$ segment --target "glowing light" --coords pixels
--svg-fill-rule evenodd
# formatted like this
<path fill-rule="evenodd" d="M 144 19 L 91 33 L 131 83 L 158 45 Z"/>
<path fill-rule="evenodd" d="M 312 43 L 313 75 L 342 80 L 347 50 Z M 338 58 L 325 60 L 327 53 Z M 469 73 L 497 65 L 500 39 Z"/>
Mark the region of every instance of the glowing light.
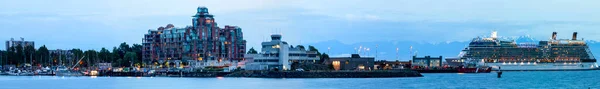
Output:
<path fill-rule="evenodd" d="M 520 65 L 524 65 L 524 62 L 521 62 Z"/>

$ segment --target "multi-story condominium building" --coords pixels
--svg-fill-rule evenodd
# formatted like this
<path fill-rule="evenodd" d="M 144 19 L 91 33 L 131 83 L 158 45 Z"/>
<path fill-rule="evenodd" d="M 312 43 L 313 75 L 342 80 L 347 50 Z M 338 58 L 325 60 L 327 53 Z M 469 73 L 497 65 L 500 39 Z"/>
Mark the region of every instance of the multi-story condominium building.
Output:
<path fill-rule="evenodd" d="M 282 36 L 278 34 L 273 34 L 275 35 L 271 35 L 271 41 L 267 42 L 263 42 L 261 43 L 262 47 L 261 52 L 253 57 L 251 61 L 246 61 L 245 66 L 246 70 L 267 70 L 277 68 L 277 69 L 288 70 L 291 68 L 291 63 L 295 62 L 304 63 L 315 63 L 320 60 L 320 58 L 315 51 L 307 51 L 306 49 L 297 47 L 296 48 L 290 47 L 288 43 L 284 41 L 281 40 Z"/>
<path fill-rule="evenodd" d="M 178 28 L 170 24 L 165 27 L 160 27 L 155 30 L 149 30 L 147 34 L 144 35 L 143 42 L 142 58 L 144 62 L 153 64 L 156 63 L 163 63 L 168 62 L 178 64 L 183 62 L 187 62 L 194 67 L 215 66 L 229 66 L 238 62 L 244 59 L 246 42 L 243 38 L 242 30 L 240 27 L 227 25 L 223 28 L 219 28 L 212 15 L 208 13 L 208 9 L 205 7 L 198 7 L 196 15 L 194 15 L 192 21 L 193 25 L 182 28 Z"/>
<path fill-rule="evenodd" d="M 19 45 L 23 47 L 23 48 L 27 46 L 31 46 L 35 47 L 35 45 L 33 41 L 25 41 L 24 38 L 21 38 L 21 40 L 14 40 L 14 38 L 10 38 L 12 39 L 8 41 L 6 41 L 6 50 L 10 49 L 10 47 L 18 46 Z"/>

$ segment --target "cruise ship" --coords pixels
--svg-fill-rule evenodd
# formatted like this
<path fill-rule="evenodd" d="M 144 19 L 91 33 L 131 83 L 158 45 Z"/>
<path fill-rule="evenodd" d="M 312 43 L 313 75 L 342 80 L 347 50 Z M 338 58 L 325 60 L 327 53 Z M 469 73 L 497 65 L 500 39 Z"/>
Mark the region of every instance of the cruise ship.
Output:
<path fill-rule="evenodd" d="M 586 42 L 582 39 L 577 39 L 577 32 L 574 32 L 572 39 L 556 39 L 557 33 L 553 31 L 551 38 L 547 41 L 539 41 L 539 43 L 518 43 L 513 40 L 497 39 L 497 32 L 493 31 L 490 37 L 486 38 L 478 37 L 473 39 L 465 49 L 461 51 L 459 57 L 464 60 L 470 62 L 466 64 L 470 64 L 480 66 L 490 67 L 494 70 L 507 71 L 555 71 L 578 70 L 591 70 L 598 69 L 598 65 Z"/>

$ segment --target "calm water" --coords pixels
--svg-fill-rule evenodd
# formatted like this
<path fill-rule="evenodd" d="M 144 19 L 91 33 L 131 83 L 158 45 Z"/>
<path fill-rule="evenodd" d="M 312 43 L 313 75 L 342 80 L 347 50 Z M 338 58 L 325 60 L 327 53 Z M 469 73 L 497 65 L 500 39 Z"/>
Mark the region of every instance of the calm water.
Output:
<path fill-rule="evenodd" d="M 412 89 L 419 88 L 432 89 L 449 88 L 470 89 L 474 88 L 478 89 L 485 88 L 490 89 L 503 88 L 511 89 L 534 88 L 551 88 L 600 89 L 600 71 L 555 71 L 553 72 L 504 72 L 503 78 L 496 78 L 496 73 L 484 74 L 424 74 L 425 77 L 415 78 L 335 78 L 313 79 L 291 79 L 247 78 L 178 78 L 156 77 L 64 77 L 42 76 L 0 76 L 0 89 L 396 89 Z"/>

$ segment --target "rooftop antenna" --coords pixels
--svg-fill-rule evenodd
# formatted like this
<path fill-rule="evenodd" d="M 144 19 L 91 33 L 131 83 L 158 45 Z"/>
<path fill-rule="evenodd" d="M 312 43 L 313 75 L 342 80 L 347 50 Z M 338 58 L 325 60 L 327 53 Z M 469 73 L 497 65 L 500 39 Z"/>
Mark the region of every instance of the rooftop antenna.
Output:
<path fill-rule="evenodd" d="M 280 28 L 279 33 L 280 35 L 284 35 L 283 34 L 281 30 Z"/>
<path fill-rule="evenodd" d="M 413 48 L 412 44 L 409 48 L 409 55 L 410 57 L 408 58 L 412 58 L 413 54 Z"/>
<path fill-rule="evenodd" d="M 327 55 L 328 54 L 332 54 L 330 52 L 331 48 L 332 47 L 328 47 Z"/>
<path fill-rule="evenodd" d="M 363 45 L 359 46 L 357 54 L 360 54 L 361 52 L 362 46 Z"/>

